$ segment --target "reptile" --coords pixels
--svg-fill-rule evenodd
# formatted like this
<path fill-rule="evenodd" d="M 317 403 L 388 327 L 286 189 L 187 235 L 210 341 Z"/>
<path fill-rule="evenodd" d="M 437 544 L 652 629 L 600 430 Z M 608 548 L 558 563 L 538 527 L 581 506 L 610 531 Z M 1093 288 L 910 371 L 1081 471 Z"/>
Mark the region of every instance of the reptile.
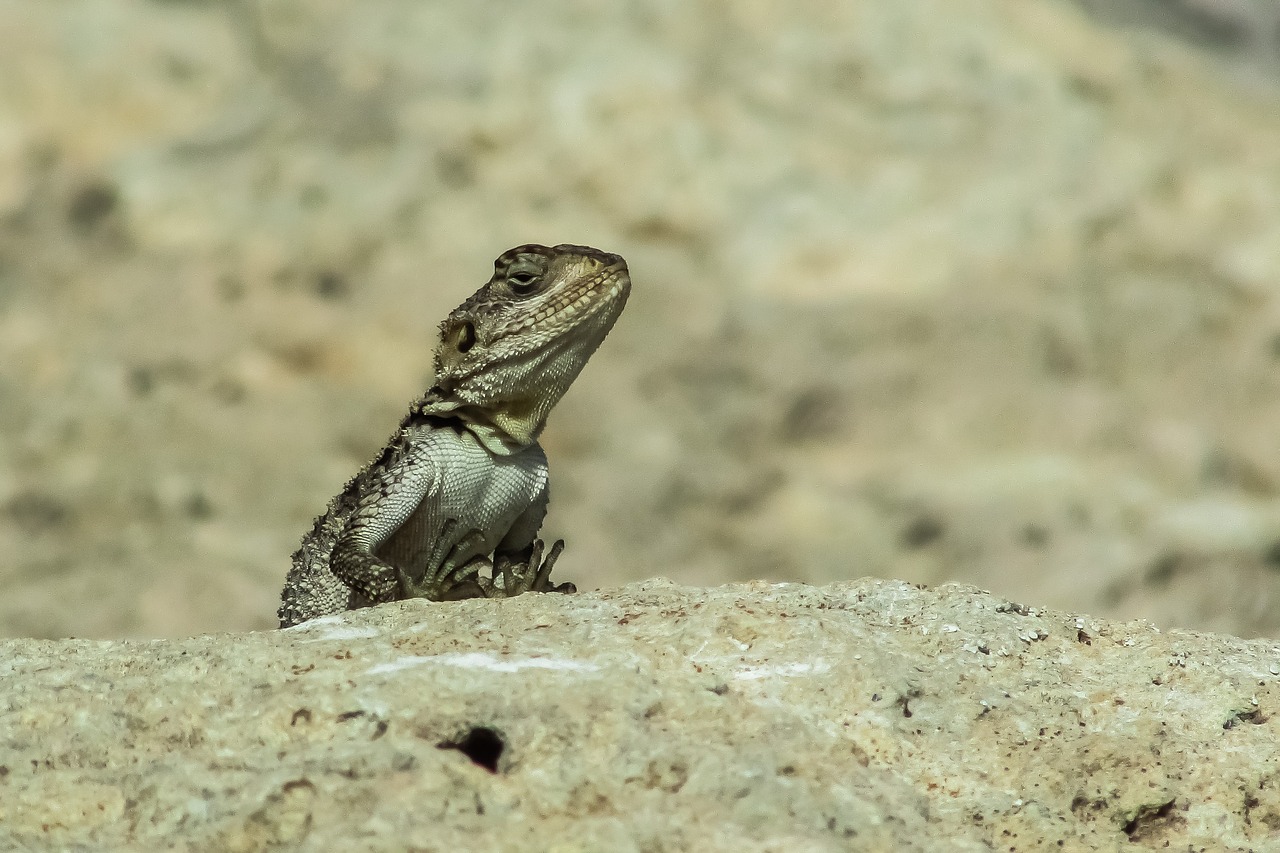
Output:
<path fill-rule="evenodd" d="M 538 440 L 549 414 L 614 325 L 630 294 L 630 272 L 622 257 L 585 246 L 527 244 L 509 250 L 496 259 L 492 278 L 443 320 L 435 355 L 435 383 L 414 402 L 382 451 L 347 483 L 302 539 L 287 576 L 278 613 L 281 627 L 365 606 L 417 597 L 438 601 L 480 597 L 509 597 L 530 591 L 573 592 L 573 584 L 551 584 L 550 573 L 564 546 L 559 539 L 546 554 L 538 535 L 548 504 L 548 465 Z"/>

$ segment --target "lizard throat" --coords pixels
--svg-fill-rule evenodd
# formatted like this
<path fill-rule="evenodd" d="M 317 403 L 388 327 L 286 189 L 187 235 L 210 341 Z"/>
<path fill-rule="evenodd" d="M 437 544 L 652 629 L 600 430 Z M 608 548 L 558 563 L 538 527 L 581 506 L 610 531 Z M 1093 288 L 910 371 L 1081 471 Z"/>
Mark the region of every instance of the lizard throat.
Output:
<path fill-rule="evenodd" d="M 430 395 L 419 403 L 411 415 L 426 419 L 439 425 L 448 425 L 459 431 L 469 431 L 489 452 L 499 456 L 513 455 L 535 443 L 545 424 L 548 406 L 539 406 L 537 400 L 493 406 L 469 404 L 457 399 L 432 399 Z"/>
<path fill-rule="evenodd" d="M 534 400 L 506 401 L 500 406 L 485 408 L 466 406 L 459 410 L 459 415 L 467 427 L 490 452 L 500 455 L 511 455 L 535 443 L 545 424 L 549 408 L 544 401 Z"/>

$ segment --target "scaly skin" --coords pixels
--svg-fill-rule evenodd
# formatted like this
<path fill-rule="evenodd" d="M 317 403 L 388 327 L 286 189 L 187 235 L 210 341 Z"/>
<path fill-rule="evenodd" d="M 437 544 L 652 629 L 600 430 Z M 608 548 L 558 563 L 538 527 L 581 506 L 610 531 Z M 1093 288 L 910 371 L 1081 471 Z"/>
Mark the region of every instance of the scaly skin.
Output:
<path fill-rule="evenodd" d="M 526 245 L 509 250 L 496 260 L 493 278 L 443 320 L 436 356 L 436 383 L 416 402 L 380 454 L 349 482 L 301 541 L 282 593 L 281 628 L 353 608 L 412 597 L 445 600 L 473 597 L 507 597 L 530 591 L 573 591 L 573 584 L 552 585 L 549 574 L 564 545 L 558 540 L 543 560 L 543 543 L 537 537 L 547 507 L 547 464 L 537 440 L 547 417 L 615 323 L 630 293 L 629 273 L 623 258 L 588 247 Z"/>

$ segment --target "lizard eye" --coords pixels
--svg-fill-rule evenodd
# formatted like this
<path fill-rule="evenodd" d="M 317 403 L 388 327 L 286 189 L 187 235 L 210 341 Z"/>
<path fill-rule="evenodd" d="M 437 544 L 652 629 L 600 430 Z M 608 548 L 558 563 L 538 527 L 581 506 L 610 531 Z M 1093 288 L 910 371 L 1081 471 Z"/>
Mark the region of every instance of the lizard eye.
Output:
<path fill-rule="evenodd" d="M 536 289 L 538 282 L 538 276 L 531 272 L 527 271 L 519 271 L 509 275 L 507 281 L 513 292 L 517 295 L 521 296 L 530 294 Z"/>

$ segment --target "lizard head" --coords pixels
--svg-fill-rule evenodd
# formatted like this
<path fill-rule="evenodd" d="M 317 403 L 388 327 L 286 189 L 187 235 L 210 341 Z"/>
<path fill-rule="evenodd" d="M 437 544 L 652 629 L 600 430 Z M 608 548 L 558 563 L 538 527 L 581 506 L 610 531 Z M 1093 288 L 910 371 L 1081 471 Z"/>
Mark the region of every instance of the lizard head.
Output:
<path fill-rule="evenodd" d="M 456 413 L 481 428 L 496 428 L 504 444 L 523 446 L 535 441 L 548 415 L 615 323 L 629 295 L 630 279 L 626 262 L 618 255 L 576 245 L 523 245 L 507 251 L 496 260 L 493 277 L 443 321 L 436 357 L 436 393 L 455 406 Z"/>

